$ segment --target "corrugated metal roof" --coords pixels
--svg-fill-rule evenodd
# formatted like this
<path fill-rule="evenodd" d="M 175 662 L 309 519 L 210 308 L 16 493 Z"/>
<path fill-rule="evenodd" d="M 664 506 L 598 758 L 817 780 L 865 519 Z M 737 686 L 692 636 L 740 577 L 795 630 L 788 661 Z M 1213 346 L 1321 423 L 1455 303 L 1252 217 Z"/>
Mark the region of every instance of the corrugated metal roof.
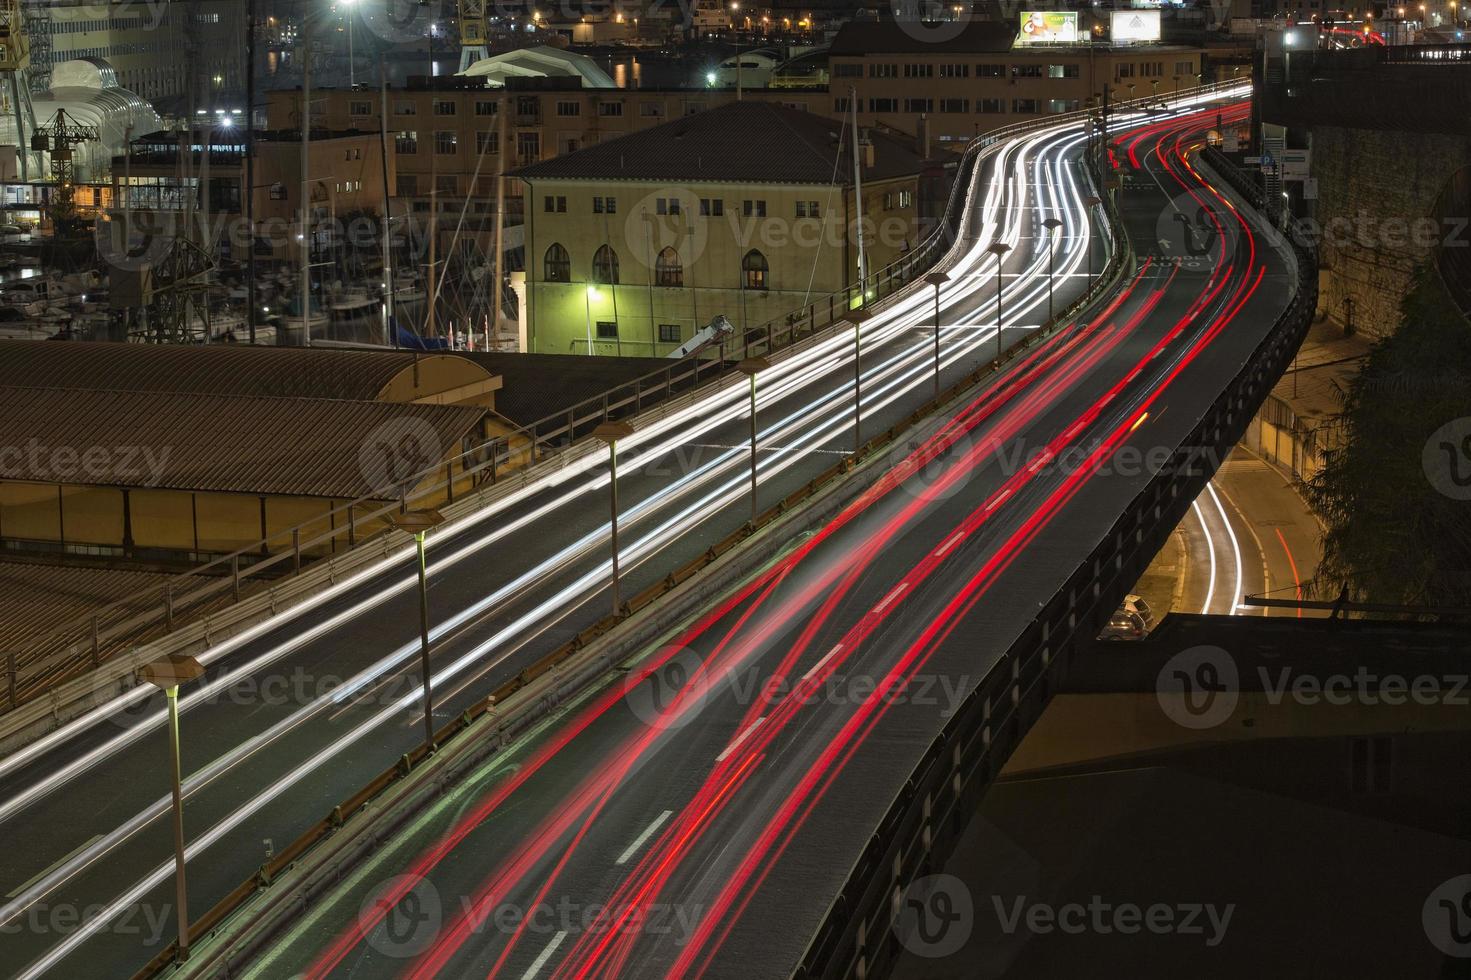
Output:
<path fill-rule="evenodd" d="M 371 455 L 380 443 L 399 445 L 403 438 L 416 440 L 421 456 L 441 459 L 485 414 L 480 408 L 340 400 L 68 389 L 0 386 L 0 479 L 81 485 L 158 488 L 351 499 L 386 490 Z"/>
<path fill-rule="evenodd" d="M 850 147 L 840 155 L 849 166 L 836 166 L 843 123 L 802 111 L 763 102 L 742 101 L 730 103 L 516 170 L 512 175 L 528 179 L 548 178 L 625 180 L 716 181 L 755 183 L 829 184 L 836 177 L 841 185 L 852 181 Z M 884 134 L 870 133 L 875 149 L 875 166 L 865 169 L 865 179 L 882 179 L 919 173 L 921 158 L 910 148 Z"/>
<path fill-rule="evenodd" d="M 0 562 L 0 591 L 6 598 L 0 605 L 0 649 L 16 650 L 32 637 L 39 637 L 112 603 L 138 596 L 138 611 L 155 602 L 153 591 L 177 576 L 172 574 L 8 560 Z"/>
<path fill-rule="evenodd" d="M 99 342 L 61 343 L 49 341 L 8 341 L 0 358 L 0 385 L 130 391 L 374 400 L 394 376 L 414 363 L 416 355 L 410 352 L 383 352 L 309 348 L 279 348 L 224 344 L 200 346 L 131 344 Z"/>

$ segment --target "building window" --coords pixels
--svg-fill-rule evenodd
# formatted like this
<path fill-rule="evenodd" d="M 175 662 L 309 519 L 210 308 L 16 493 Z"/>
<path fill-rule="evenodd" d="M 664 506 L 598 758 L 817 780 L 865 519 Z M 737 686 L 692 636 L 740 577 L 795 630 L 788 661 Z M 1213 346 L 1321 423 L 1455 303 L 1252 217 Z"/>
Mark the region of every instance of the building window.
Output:
<path fill-rule="evenodd" d="M 907 98 L 904 100 L 906 113 L 927 113 L 933 111 L 933 100 L 929 98 Z"/>
<path fill-rule="evenodd" d="M 603 102 L 598 104 L 598 116 L 603 117 L 621 117 L 624 113 L 624 107 L 622 102 Z"/>
<path fill-rule="evenodd" d="M 682 263 L 678 254 L 672 246 L 663 249 L 656 258 L 655 276 L 657 285 L 664 287 L 681 287 L 683 283 L 683 276 Z"/>
<path fill-rule="evenodd" d="M 558 101 L 556 107 L 558 117 L 575 117 L 580 115 L 580 103 L 573 101 Z"/>
<path fill-rule="evenodd" d="M 367 117 L 373 114 L 372 107 L 372 103 L 368 101 L 351 101 L 349 104 L 349 115 L 356 117 Z"/>
<path fill-rule="evenodd" d="M 664 115 L 664 107 L 662 103 L 656 102 L 644 102 L 640 104 L 640 116 L 648 118 L 662 118 Z"/>
<path fill-rule="evenodd" d="M 1135 71 L 1135 66 L 1131 63 L 1121 63 L 1116 66 L 1116 77 L 1120 79 L 1134 77 Z"/>
<path fill-rule="evenodd" d="M 662 323 L 658 325 L 658 341 L 661 343 L 667 343 L 678 344 L 682 342 L 682 331 L 680 325 L 675 324 Z"/>
<path fill-rule="evenodd" d="M 745 217 L 752 217 L 765 218 L 767 215 L 765 200 L 754 200 L 748 199 L 743 201 L 743 213 Z"/>
<path fill-rule="evenodd" d="M 882 97 L 884 98 L 869 98 L 869 110 L 871 113 L 890 112 L 888 113 L 897 112 L 899 103 L 897 98 Z"/>
<path fill-rule="evenodd" d="M 684 116 L 696 114 L 705 110 L 707 106 L 703 100 L 698 101 L 686 101 L 684 104 Z"/>
<path fill-rule="evenodd" d="M 416 115 L 416 106 L 414 102 L 410 101 L 396 101 L 394 111 L 396 115 L 409 116 Z"/>
<path fill-rule="evenodd" d="M 870 64 L 869 78 L 898 78 L 898 68 L 897 64 Z"/>
<path fill-rule="evenodd" d="M 417 183 L 417 177 L 414 175 L 407 175 L 399 174 L 396 179 L 396 192 L 398 197 L 412 197 L 416 196 L 418 192 Z"/>
<path fill-rule="evenodd" d="M 723 216 L 723 199 L 700 199 L 700 215 L 705 217 L 716 216 Z"/>
<path fill-rule="evenodd" d="M 1077 111 L 1081 108 L 1081 100 L 1077 99 L 1053 99 L 1048 101 L 1047 106 L 1047 111 L 1051 113 L 1061 113 Z"/>
<path fill-rule="evenodd" d="M 1079 77 L 1079 64 L 1055 64 L 1047 66 L 1047 77 L 1052 78 L 1062 78 L 1075 79 Z"/>
<path fill-rule="evenodd" d="M 498 102 L 491 100 L 477 100 L 475 107 L 475 114 L 478 116 L 494 116 L 498 114 Z"/>
<path fill-rule="evenodd" d="M 800 219 L 803 218 L 821 218 L 821 212 L 819 202 L 815 201 L 798 201 L 796 204 L 796 217 Z"/>
<path fill-rule="evenodd" d="M 436 131 L 435 136 L 435 153 L 441 155 L 454 155 L 457 151 L 457 133 L 453 131 Z"/>
<path fill-rule="evenodd" d="M 546 250 L 544 262 L 544 281 L 563 283 L 570 282 L 570 257 L 565 248 L 558 243 L 554 243 Z"/>
<path fill-rule="evenodd" d="M 481 132 L 477 133 L 477 152 L 481 154 L 499 154 L 499 133 L 493 132 Z"/>
<path fill-rule="evenodd" d="M 518 115 L 524 117 L 535 117 L 539 115 L 539 102 L 537 96 L 518 96 L 516 110 Z"/>
<path fill-rule="evenodd" d="M 610 196 L 605 197 L 596 195 L 593 199 L 593 213 L 598 214 L 617 214 L 617 201 L 616 197 Z"/>
<path fill-rule="evenodd" d="M 455 101 L 443 99 L 435 99 L 433 103 L 433 111 L 436 116 L 453 116 L 457 114 L 457 105 Z"/>
<path fill-rule="evenodd" d="M 618 340 L 618 330 L 616 321 L 597 321 L 596 326 L 596 335 L 599 340 Z"/>
<path fill-rule="evenodd" d="M 1043 77 L 1043 66 L 1040 64 L 1028 64 L 1024 65 L 1012 65 L 1012 78 L 1038 78 Z"/>
<path fill-rule="evenodd" d="M 751 249 L 745 256 L 742 261 L 744 289 L 765 291 L 768 287 L 767 282 L 769 267 L 767 260 L 759 250 Z"/>
<path fill-rule="evenodd" d="M 594 282 L 601 284 L 615 285 L 619 283 L 619 262 L 616 254 L 609 245 L 604 244 L 594 253 L 592 274 Z"/>
<path fill-rule="evenodd" d="M 516 144 L 517 156 L 524 163 L 536 162 L 539 158 L 540 137 L 539 133 L 532 132 L 528 133 L 517 133 Z"/>
<path fill-rule="evenodd" d="M 659 215 L 678 215 L 682 214 L 680 198 L 658 198 L 656 201 L 656 210 Z"/>
<path fill-rule="evenodd" d="M 441 174 L 436 176 L 436 189 L 440 194 L 458 195 L 458 179 L 457 175 L 447 175 Z"/>
<path fill-rule="evenodd" d="M 949 98 L 940 100 L 939 105 L 941 113 L 969 113 L 969 100 L 964 98 Z"/>
<path fill-rule="evenodd" d="M 1013 100 L 1012 111 L 1019 114 L 1034 114 L 1040 112 L 1040 100 L 1034 99 L 1029 99 L 1017 98 Z"/>
<path fill-rule="evenodd" d="M 939 77 L 944 78 L 969 78 L 969 64 L 943 64 L 939 66 Z"/>
<path fill-rule="evenodd" d="M 567 209 L 567 198 L 563 196 L 546 195 L 544 199 L 544 211 L 547 213 L 566 213 Z"/>
<path fill-rule="evenodd" d="M 398 154 L 416 154 L 418 150 L 417 132 L 413 131 L 400 131 L 395 138 L 395 149 Z"/>
<path fill-rule="evenodd" d="M 976 78 L 1001 78 L 1005 76 L 1005 65 L 1000 63 L 986 63 L 977 65 Z"/>
<path fill-rule="evenodd" d="M 863 66 L 861 63 L 846 62 L 836 64 L 832 66 L 832 73 L 833 77 L 861 77 L 863 74 Z"/>
<path fill-rule="evenodd" d="M 904 78 L 929 78 L 933 76 L 933 65 L 925 64 L 906 63 L 904 66 Z"/>
<path fill-rule="evenodd" d="M 845 97 L 834 98 L 833 109 L 833 113 L 845 115 L 851 111 L 852 106 L 850 97 Z"/>
<path fill-rule="evenodd" d="M 1002 114 L 1006 112 L 1005 100 L 1000 98 L 983 98 L 977 100 L 976 106 L 979 113 Z"/>

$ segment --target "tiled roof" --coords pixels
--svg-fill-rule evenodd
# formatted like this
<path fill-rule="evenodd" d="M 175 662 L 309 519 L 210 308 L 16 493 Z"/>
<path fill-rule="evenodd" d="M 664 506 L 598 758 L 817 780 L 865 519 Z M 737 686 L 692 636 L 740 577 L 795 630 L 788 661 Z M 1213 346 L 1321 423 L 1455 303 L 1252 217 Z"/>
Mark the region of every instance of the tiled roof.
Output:
<path fill-rule="evenodd" d="M 7 341 L 0 359 L 0 385 L 210 394 L 374 400 L 398 373 L 414 363 L 414 353 L 218 344 L 202 346 L 107 343 L 60 343 L 49 341 Z"/>
<path fill-rule="evenodd" d="M 828 184 L 835 179 L 843 185 L 852 181 L 851 140 L 840 121 L 766 102 L 741 101 L 730 103 L 525 167 L 512 174 L 530 180 L 547 178 L 657 181 Z M 864 179 L 883 179 L 919 173 L 922 159 L 904 143 L 879 133 L 869 133 L 874 145 L 875 166 L 865 168 Z M 844 149 L 839 155 L 840 135 Z"/>
<path fill-rule="evenodd" d="M 371 442 L 385 432 L 419 438 L 421 453 L 439 460 L 475 426 L 486 410 L 476 408 L 343 400 L 46 388 L 0 387 L 0 479 L 49 483 L 324 497 L 346 500 L 384 491 L 375 484 Z"/>
<path fill-rule="evenodd" d="M 1011 50 L 1019 24 L 1011 21 L 972 20 L 964 24 L 945 22 L 930 24 L 886 19 L 878 21 L 851 20 L 842 26 L 829 48 L 829 56 L 848 56 L 906 54 L 912 55 L 1001 53 Z"/>

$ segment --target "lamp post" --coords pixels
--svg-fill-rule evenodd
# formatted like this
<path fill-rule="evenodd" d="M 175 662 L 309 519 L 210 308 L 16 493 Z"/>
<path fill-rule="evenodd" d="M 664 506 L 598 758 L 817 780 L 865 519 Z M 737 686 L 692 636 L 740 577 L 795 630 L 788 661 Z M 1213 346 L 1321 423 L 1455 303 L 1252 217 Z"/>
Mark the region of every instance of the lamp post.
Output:
<path fill-rule="evenodd" d="M 997 339 L 997 352 L 995 363 L 999 367 L 1002 355 L 1002 262 L 1005 255 L 1011 250 L 1011 246 L 1001 242 L 995 242 L 985 250 L 996 257 L 997 263 L 996 277 L 997 281 L 997 323 L 996 327 Z"/>
<path fill-rule="evenodd" d="M 750 492 L 751 524 L 754 529 L 758 513 L 757 455 L 758 451 L 756 402 L 757 374 L 771 366 L 765 357 L 746 357 L 737 366 L 738 370 L 747 375 L 749 379 L 750 454 Z"/>
<path fill-rule="evenodd" d="M 170 753 L 173 834 L 175 847 L 176 913 L 178 925 L 178 960 L 182 962 L 189 957 L 189 922 L 185 870 L 185 850 L 183 824 L 178 697 L 180 686 L 203 676 L 204 668 L 195 658 L 186 656 L 170 656 L 148 665 L 141 672 L 143 680 L 161 689 L 167 698 Z"/>
<path fill-rule="evenodd" d="M 1093 215 L 1093 209 L 1103 203 L 1102 199 L 1094 195 L 1083 198 L 1083 203 L 1087 209 L 1089 238 L 1086 244 L 1088 277 L 1087 290 L 1091 290 L 1093 283 L 1093 254 L 1091 234 Z"/>
<path fill-rule="evenodd" d="M 1054 319 L 1054 256 L 1056 232 L 1063 226 L 1063 222 L 1055 216 L 1042 221 L 1042 226 L 1049 230 L 1048 241 L 1049 276 L 1048 281 L 1049 315 L 1049 323 Z"/>
<path fill-rule="evenodd" d="M 936 399 L 940 394 L 941 389 L 940 370 L 940 333 L 941 329 L 940 312 L 940 289 L 942 284 L 950 281 L 950 277 L 945 273 L 936 271 L 926 275 L 923 280 L 934 287 L 934 303 L 935 313 L 934 336 L 934 382 Z"/>
<path fill-rule="evenodd" d="M 854 451 L 855 457 L 859 452 L 862 444 L 861 431 L 861 332 L 862 324 L 873 316 L 868 311 L 860 308 L 848 312 L 845 317 L 854 324 L 855 389 L 854 398 Z"/>
<path fill-rule="evenodd" d="M 437 510 L 423 509 L 394 515 L 392 520 L 396 527 L 413 534 L 416 543 L 419 593 L 420 645 L 426 751 L 432 751 L 434 746 L 433 705 L 431 678 L 427 588 L 427 572 L 425 540 L 427 531 L 443 522 L 445 517 Z"/>
<path fill-rule="evenodd" d="M 608 421 L 599 425 L 594 431 L 594 436 L 608 444 L 610 467 L 611 559 L 612 576 L 611 580 L 613 612 L 616 619 L 621 611 L 618 533 L 618 523 L 619 511 L 617 489 L 617 440 L 633 435 L 634 429 L 626 422 Z"/>

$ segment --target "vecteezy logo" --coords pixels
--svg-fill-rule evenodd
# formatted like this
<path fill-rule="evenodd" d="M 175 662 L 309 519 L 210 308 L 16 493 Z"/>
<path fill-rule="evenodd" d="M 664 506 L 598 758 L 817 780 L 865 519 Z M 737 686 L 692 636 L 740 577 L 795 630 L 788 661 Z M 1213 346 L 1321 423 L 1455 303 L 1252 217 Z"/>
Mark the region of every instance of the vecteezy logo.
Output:
<path fill-rule="evenodd" d="M 168 254 L 178 236 L 179 229 L 178 222 L 173 215 L 165 212 L 124 210 L 115 214 L 104 212 L 94 224 L 94 243 L 100 260 L 115 269 L 123 271 L 140 271 L 150 269 L 159 264 Z"/>
<path fill-rule="evenodd" d="M 954 6 L 944 0 L 889 0 L 894 23 L 905 34 L 923 43 L 942 43 L 955 40 L 970 24 L 972 4 Z"/>
<path fill-rule="evenodd" d="M 685 648 L 668 648 L 655 655 L 653 669 L 636 668 L 624 679 L 624 699 L 635 716 L 649 726 L 661 730 L 670 730 L 682 727 L 694 718 L 700 706 L 709 696 L 712 684 L 706 665 L 695 651 Z"/>
<path fill-rule="evenodd" d="M 1230 718 L 1239 699 L 1238 671 L 1233 658 L 1224 649 L 1213 646 L 1196 646 L 1180 652 L 1169 659 L 1160 670 L 1156 680 L 1157 699 L 1166 716 L 1183 727 L 1198 730 L 1219 726 Z"/>
<path fill-rule="evenodd" d="M 356 5 L 365 26 L 374 34 L 390 44 L 404 43 L 422 38 L 426 33 L 432 21 L 432 8 L 422 0 L 367 0 Z M 348 15 L 352 16 L 353 8 L 349 6 Z"/>
<path fill-rule="evenodd" d="M 1448 956 L 1459 958 L 1471 958 L 1471 874 L 1463 874 L 1449 879 L 1436 888 L 1427 898 L 1422 908 L 1422 922 L 1426 935 L 1434 946 Z"/>
<path fill-rule="evenodd" d="M 734 215 L 723 215 L 724 202 L 719 202 L 722 214 L 704 214 L 701 210 L 705 205 L 689 187 L 671 186 L 657 189 L 635 201 L 625 214 L 623 230 L 626 253 L 632 255 L 636 261 L 655 272 L 655 285 L 679 285 L 685 273 L 702 255 L 708 242 L 710 219 L 740 220 Z"/>
<path fill-rule="evenodd" d="M 1422 454 L 1422 465 L 1428 480 L 1437 491 L 1454 500 L 1462 501 L 1471 500 L 1471 415 L 1448 422 L 1435 431 L 1426 442 Z"/>
<path fill-rule="evenodd" d="M 1181 194 L 1174 197 L 1159 214 L 1155 230 L 1159 255 L 1162 260 L 1177 263 L 1187 268 L 1207 269 L 1236 249 L 1236 235 L 1234 229 L 1208 208 L 1204 202 L 1188 194 Z"/>
<path fill-rule="evenodd" d="M 960 879 L 947 873 L 919 877 L 905 889 L 893 923 L 895 935 L 906 949 L 917 956 L 934 959 L 949 956 L 959 951 L 970 937 L 974 924 L 974 905 L 969 889 Z"/>
<path fill-rule="evenodd" d="M 409 491 L 418 478 L 438 462 L 441 454 L 439 434 L 435 428 L 423 419 L 405 416 L 391 419 L 377 426 L 361 444 L 359 454 L 360 473 L 369 489 L 368 495 L 375 497 L 397 497 Z"/>
<path fill-rule="evenodd" d="M 429 880 L 420 875 L 404 874 L 391 879 L 364 900 L 359 909 L 358 922 L 369 946 L 384 955 L 399 959 L 415 957 L 427 950 L 438 934 L 442 923 L 442 901 L 437 889 Z"/>
<path fill-rule="evenodd" d="M 924 451 L 922 441 L 912 438 L 899 442 L 889 454 L 889 466 L 892 476 L 904 491 L 917 499 L 932 502 L 948 499 L 963 490 L 974 470 L 967 468 L 964 472 L 947 475 L 968 453 L 973 445 L 968 432 L 963 431 L 945 439 L 933 452 Z"/>

